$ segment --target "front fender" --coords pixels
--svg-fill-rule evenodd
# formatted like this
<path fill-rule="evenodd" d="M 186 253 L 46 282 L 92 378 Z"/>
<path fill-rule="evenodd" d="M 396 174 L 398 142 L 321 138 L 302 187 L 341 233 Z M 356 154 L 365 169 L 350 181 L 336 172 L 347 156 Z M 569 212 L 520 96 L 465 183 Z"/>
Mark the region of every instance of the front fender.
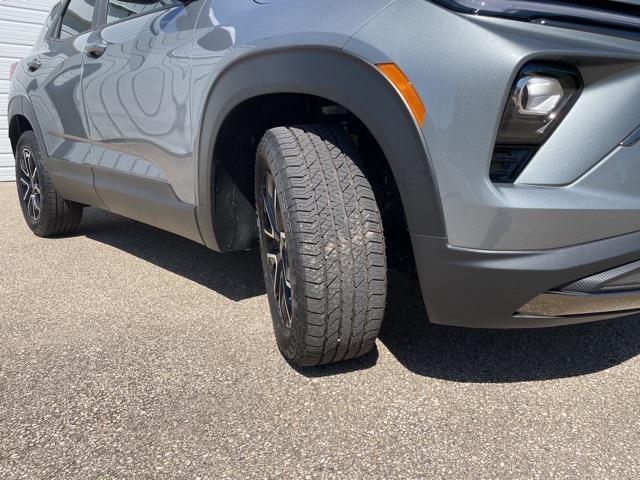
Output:
<path fill-rule="evenodd" d="M 412 234 L 445 237 L 445 229 L 441 205 L 433 171 L 423 136 L 406 103 L 392 84 L 371 64 L 342 50 L 326 48 L 295 47 L 253 52 L 237 60 L 222 71 L 213 84 L 200 122 L 199 137 L 196 144 L 198 163 L 198 199 L 197 212 L 200 228 L 207 245 L 214 249 L 218 247 L 211 214 L 213 207 L 212 187 L 215 173 L 214 151 L 220 129 L 227 115 L 244 101 L 262 95 L 281 93 L 294 93 L 318 96 L 339 104 L 358 117 L 376 138 L 386 157 L 399 189 L 409 229 Z"/>

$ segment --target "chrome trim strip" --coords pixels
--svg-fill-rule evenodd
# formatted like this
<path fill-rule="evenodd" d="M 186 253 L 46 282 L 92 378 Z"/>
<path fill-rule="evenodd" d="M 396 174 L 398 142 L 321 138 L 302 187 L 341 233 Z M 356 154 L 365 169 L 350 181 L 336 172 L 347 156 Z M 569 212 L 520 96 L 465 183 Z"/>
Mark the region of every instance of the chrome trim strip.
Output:
<path fill-rule="evenodd" d="M 517 314 L 551 317 L 559 317 L 630 311 L 640 309 L 640 291 L 636 291 L 624 293 L 605 293 L 595 294 L 573 293 L 550 291 L 539 295 L 524 305 L 518 310 Z"/>
<path fill-rule="evenodd" d="M 614 290 L 617 288 L 619 291 L 628 290 L 636 290 L 630 287 L 634 284 L 628 285 L 619 284 L 609 285 L 630 274 L 637 272 L 640 268 L 640 261 L 637 261 L 581 279 L 558 289 L 556 291 L 567 293 L 604 293 L 607 289 Z"/>
<path fill-rule="evenodd" d="M 625 147 L 631 147 L 640 142 L 640 127 L 638 127 L 635 131 L 624 140 L 620 143 L 620 146 Z"/>

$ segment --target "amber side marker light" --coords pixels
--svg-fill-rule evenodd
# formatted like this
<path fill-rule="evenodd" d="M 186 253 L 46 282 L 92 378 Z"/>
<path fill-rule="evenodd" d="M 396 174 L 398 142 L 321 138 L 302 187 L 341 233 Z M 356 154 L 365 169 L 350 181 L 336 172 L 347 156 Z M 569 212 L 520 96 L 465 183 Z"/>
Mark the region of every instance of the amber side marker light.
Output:
<path fill-rule="evenodd" d="M 426 108 L 414 86 L 405 74 L 396 64 L 390 63 L 376 65 L 385 76 L 395 85 L 407 103 L 419 125 L 423 128 L 426 117 Z"/>

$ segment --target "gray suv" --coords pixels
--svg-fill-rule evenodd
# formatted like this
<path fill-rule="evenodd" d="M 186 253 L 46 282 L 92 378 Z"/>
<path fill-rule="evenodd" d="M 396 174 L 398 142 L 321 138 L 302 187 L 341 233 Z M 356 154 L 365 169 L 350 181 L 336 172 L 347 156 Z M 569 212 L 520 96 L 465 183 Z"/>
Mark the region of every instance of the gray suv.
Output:
<path fill-rule="evenodd" d="M 79 227 L 84 206 L 96 206 L 178 234 L 222 253 L 259 247 L 278 346 L 290 363 L 307 367 L 361 356 L 373 347 L 384 315 L 389 267 L 416 272 L 430 320 L 437 324 L 491 328 L 545 327 L 616 317 L 640 312 L 640 2 L 636 0 L 600 1 L 440 0 L 64 0 L 54 7 L 32 53 L 12 68 L 8 129 L 16 159 L 17 190 L 27 224 L 39 236 L 65 235 Z"/>

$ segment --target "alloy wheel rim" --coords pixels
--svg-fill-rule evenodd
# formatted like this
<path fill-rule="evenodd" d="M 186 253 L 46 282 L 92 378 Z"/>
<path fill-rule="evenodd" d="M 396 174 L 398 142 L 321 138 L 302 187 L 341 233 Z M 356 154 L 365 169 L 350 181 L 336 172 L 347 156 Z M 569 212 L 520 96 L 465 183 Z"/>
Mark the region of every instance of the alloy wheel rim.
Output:
<path fill-rule="evenodd" d="M 280 205 L 274 179 L 271 173 L 267 171 L 263 177 L 262 186 L 262 230 L 267 260 L 273 285 L 273 293 L 279 308 L 281 321 L 286 329 L 291 329 L 292 291 L 287 244 L 286 240 L 287 236 L 285 229 Z"/>
<path fill-rule="evenodd" d="M 41 191 L 37 165 L 32 152 L 26 148 L 21 151 L 19 164 L 20 168 L 20 175 L 21 197 L 26 207 L 28 215 L 34 222 L 38 221 L 41 215 Z"/>

